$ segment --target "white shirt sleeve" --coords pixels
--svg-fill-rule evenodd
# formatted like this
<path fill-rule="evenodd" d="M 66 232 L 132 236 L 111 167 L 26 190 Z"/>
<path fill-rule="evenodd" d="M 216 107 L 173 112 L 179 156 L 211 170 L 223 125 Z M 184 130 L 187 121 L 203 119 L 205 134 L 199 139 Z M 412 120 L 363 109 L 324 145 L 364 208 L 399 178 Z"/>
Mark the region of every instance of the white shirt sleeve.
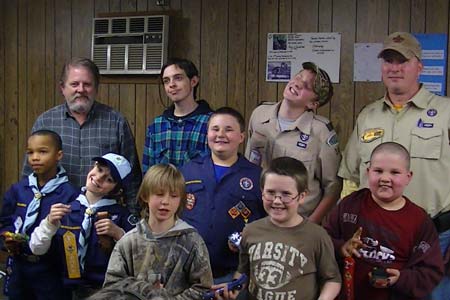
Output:
<path fill-rule="evenodd" d="M 60 223 L 56 226 L 50 223 L 47 217 L 41 221 L 39 226 L 35 228 L 35 229 L 31 235 L 29 246 L 33 254 L 38 255 L 42 255 L 46 253 L 50 247 L 52 238 L 56 233 L 60 225 Z"/>

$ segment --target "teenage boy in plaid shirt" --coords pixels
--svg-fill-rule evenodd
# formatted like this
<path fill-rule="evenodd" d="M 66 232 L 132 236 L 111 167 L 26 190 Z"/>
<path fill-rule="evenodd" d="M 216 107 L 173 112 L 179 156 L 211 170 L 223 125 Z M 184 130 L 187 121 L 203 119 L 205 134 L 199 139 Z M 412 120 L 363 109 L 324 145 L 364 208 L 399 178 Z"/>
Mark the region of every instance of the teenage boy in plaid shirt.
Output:
<path fill-rule="evenodd" d="M 168 60 L 168 62 L 162 67 L 160 75 L 166 94 L 173 104 L 168 108 L 149 125 L 147 129 L 143 157 L 143 169 L 144 173 L 153 165 L 160 163 L 170 163 L 178 167 L 181 166 L 195 156 L 200 155 L 209 154 L 206 137 L 207 133 L 207 124 L 212 111 L 207 102 L 203 100 L 195 101 L 199 78 L 198 71 L 195 65 L 189 60 L 173 58 Z"/>

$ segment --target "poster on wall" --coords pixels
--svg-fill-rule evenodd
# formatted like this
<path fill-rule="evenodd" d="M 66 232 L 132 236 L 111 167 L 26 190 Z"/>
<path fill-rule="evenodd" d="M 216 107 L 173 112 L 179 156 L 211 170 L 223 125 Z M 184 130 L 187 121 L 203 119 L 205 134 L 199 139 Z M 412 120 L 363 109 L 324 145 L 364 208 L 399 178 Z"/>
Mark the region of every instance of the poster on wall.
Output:
<path fill-rule="evenodd" d="M 381 60 L 377 57 L 384 45 L 380 43 L 354 43 L 354 63 L 353 82 L 377 82 L 381 81 Z"/>
<path fill-rule="evenodd" d="M 341 33 L 268 33 L 267 44 L 266 81 L 277 82 L 286 82 L 302 69 L 302 63 L 309 61 L 314 62 L 328 73 L 332 82 L 337 84 L 339 81 L 340 55 Z"/>
<path fill-rule="evenodd" d="M 445 96 L 446 92 L 447 52 L 447 42 L 448 38 L 446 34 L 414 34 L 420 43 L 422 48 L 422 62 L 424 66 L 423 70 L 418 80 L 430 91 L 441 96 Z"/>

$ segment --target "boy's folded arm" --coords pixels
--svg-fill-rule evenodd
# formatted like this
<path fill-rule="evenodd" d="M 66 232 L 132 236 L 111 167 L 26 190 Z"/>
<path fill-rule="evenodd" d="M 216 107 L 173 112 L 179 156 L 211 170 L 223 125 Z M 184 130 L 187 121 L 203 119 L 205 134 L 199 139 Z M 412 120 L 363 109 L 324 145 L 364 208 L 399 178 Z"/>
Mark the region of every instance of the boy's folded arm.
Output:
<path fill-rule="evenodd" d="M 55 234 L 60 226 L 60 222 L 58 220 L 58 225 L 54 225 L 48 221 L 48 218 L 46 218 L 41 221 L 39 226 L 35 228 L 35 229 L 31 235 L 29 246 L 33 254 L 38 255 L 42 255 L 46 253 L 50 247 L 52 239 Z"/>
<path fill-rule="evenodd" d="M 417 298 L 421 298 L 429 295 L 434 288 L 440 281 L 444 274 L 444 270 L 442 256 L 440 250 L 438 237 L 433 227 L 434 226 L 431 220 L 427 219 L 421 227 L 417 244 L 414 249 L 406 267 L 400 270 L 400 276 L 396 284 L 391 287 L 395 292 Z"/>

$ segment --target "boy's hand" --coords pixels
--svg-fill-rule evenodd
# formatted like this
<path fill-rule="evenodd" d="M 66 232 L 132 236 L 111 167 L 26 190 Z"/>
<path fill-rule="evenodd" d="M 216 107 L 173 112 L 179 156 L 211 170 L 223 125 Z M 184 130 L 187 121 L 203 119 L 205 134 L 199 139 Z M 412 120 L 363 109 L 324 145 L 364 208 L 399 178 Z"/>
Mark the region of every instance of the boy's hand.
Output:
<path fill-rule="evenodd" d="M 230 251 L 234 253 L 239 253 L 239 248 L 232 243 L 232 242 L 228 240 L 228 246 Z"/>
<path fill-rule="evenodd" d="M 115 224 L 112 220 L 107 218 L 108 219 L 103 219 L 99 220 L 94 224 L 95 226 L 97 235 L 106 235 L 111 236 L 114 240 L 118 241 L 124 234 L 124 230 Z"/>
<path fill-rule="evenodd" d="M 223 284 L 213 285 L 211 288 L 211 290 L 216 290 L 215 295 L 215 299 L 220 300 L 235 300 L 237 297 L 239 293 L 239 290 L 228 290 L 228 288 L 227 283 L 221 283 Z M 220 294 L 217 290 L 221 288 L 223 288 L 223 293 L 221 296 Z"/>
<path fill-rule="evenodd" d="M 51 206 L 50 212 L 48 216 L 48 220 L 52 225 L 57 226 L 58 226 L 62 218 L 67 214 L 71 212 L 71 206 L 60 203 L 56 203 Z"/>
<path fill-rule="evenodd" d="M 398 269 L 388 268 L 387 267 L 386 272 L 389 276 L 385 279 L 382 279 L 372 280 L 372 272 L 369 273 L 369 280 L 374 288 L 388 288 L 393 285 L 397 282 L 400 276 L 400 272 Z"/>
<path fill-rule="evenodd" d="M 0 235 L 4 241 L 3 242 L 4 246 L 8 252 L 12 255 L 17 255 L 21 253 L 22 251 L 23 246 L 26 242 L 27 240 L 25 236 L 21 234 L 17 234 L 10 232 L 4 232 Z"/>
<path fill-rule="evenodd" d="M 344 245 L 342 246 L 340 250 L 340 254 L 344 257 L 350 257 L 354 255 L 359 258 L 360 257 L 361 257 L 360 253 L 358 251 L 359 248 L 363 247 L 363 242 L 361 241 L 362 227 L 359 227 L 358 229 L 350 239 L 346 241 Z"/>

